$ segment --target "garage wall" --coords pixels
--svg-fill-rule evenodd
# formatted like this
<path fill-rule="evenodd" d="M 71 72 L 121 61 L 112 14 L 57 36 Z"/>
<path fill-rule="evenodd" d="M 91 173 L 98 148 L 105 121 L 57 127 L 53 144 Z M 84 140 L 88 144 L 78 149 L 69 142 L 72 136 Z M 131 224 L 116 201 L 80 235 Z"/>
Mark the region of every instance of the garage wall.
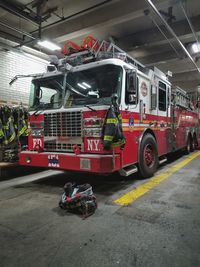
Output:
<path fill-rule="evenodd" d="M 21 74 L 29 74 L 45 72 L 46 68 L 47 62 L 34 56 L 24 53 L 9 51 L 0 51 L 0 104 L 18 105 L 22 102 L 25 105 L 27 105 L 29 96 L 30 88 L 31 78 L 26 78 L 18 79 L 13 85 L 9 85 L 10 80 L 16 75 Z"/>

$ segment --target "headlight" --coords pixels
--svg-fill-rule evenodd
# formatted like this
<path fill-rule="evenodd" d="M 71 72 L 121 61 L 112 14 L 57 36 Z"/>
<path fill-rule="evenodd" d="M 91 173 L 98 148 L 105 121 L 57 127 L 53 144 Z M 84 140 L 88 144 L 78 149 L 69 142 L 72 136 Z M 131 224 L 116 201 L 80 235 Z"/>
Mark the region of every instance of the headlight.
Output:
<path fill-rule="evenodd" d="M 84 121 L 84 136 L 89 137 L 100 137 L 102 136 L 102 132 L 103 120 L 104 119 L 96 117 L 92 117 L 90 118 L 85 118 Z"/>
<path fill-rule="evenodd" d="M 43 136 L 43 130 L 41 129 L 32 129 L 31 132 L 31 136 L 35 137 L 39 137 Z"/>
<path fill-rule="evenodd" d="M 84 121 L 84 127 L 102 127 L 103 125 L 103 120 L 102 118 L 98 118 L 94 117 L 92 118 L 85 118 Z"/>
<path fill-rule="evenodd" d="M 29 163 L 27 164 L 31 163 L 31 158 L 30 157 L 26 157 L 25 159 L 26 163 Z"/>
<path fill-rule="evenodd" d="M 101 137 L 102 135 L 102 129 L 98 128 L 88 128 L 84 129 L 84 135 L 87 137 Z"/>

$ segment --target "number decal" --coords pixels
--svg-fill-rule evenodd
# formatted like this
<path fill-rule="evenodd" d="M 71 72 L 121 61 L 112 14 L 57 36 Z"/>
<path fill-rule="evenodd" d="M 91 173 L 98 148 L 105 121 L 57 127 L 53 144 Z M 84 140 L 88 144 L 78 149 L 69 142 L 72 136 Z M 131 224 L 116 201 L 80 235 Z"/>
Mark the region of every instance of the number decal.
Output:
<path fill-rule="evenodd" d="M 38 138 L 34 138 L 33 141 L 33 148 L 35 149 L 36 148 L 37 150 L 38 147 L 42 148 L 43 144 L 42 145 L 42 140 Z"/>

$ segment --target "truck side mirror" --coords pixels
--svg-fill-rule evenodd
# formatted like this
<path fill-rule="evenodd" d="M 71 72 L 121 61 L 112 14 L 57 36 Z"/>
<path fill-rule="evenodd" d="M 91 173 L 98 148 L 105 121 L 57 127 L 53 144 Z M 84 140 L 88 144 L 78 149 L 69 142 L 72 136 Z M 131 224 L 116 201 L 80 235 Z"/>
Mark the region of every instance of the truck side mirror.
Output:
<path fill-rule="evenodd" d="M 37 106 L 40 102 L 40 101 L 42 98 L 43 93 L 41 88 L 39 87 L 38 87 L 35 94 L 35 100 L 34 101 Z"/>
<path fill-rule="evenodd" d="M 127 74 L 127 92 L 133 94 L 137 94 L 137 72 L 135 71 L 131 71 L 131 72 Z"/>
<path fill-rule="evenodd" d="M 38 98 L 41 99 L 42 99 L 43 93 L 42 89 L 40 87 L 39 91 L 39 95 Z"/>
<path fill-rule="evenodd" d="M 127 76 L 126 93 L 126 103 L 129 104 L 137 104 L 138 102 L 138 83 L 137 72 L 136 70 L 132 70 L 129 72 L 127 72 Z"/>

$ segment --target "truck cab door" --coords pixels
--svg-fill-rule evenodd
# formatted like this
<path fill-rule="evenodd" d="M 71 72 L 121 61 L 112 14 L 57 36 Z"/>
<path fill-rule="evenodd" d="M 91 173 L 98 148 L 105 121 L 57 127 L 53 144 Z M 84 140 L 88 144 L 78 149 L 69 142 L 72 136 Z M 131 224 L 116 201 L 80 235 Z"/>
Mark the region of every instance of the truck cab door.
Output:
<path fill-rule="evenodd" d="M 161 121 L 163 117 L 164 122 L 167 118 L 168 112 L 167 101 L 168 97 L 167 92 L 167 85 L 161 81 L 158 81 L 158 114 L 157 114 L 160 118 Z"/>
<path fill-rule="evenodd" d="M 173 151 L 175 143 L 174 136 L 174 135 L 172 127 L 168 127 L 171 122 L 171 99 L 170 101 L 171 95 L 171 90 L 170 86 L 162 81 L 158 80 L 158 110 L 157 112 L 160 130 L 160 135 L 163 141 L 162 140 L 163 153 L 168 152 L 166 153 Z"/>
<path fill-rule="evenodd" d="M 129 70 L 127 71 L 126 80 L 126 86 L 125 99 L 125 103 L 128 105 L 132 105 L 130 106 L 137 105 L 138 101 L 138 84 L 137 71 L 135 70 Z"/>

